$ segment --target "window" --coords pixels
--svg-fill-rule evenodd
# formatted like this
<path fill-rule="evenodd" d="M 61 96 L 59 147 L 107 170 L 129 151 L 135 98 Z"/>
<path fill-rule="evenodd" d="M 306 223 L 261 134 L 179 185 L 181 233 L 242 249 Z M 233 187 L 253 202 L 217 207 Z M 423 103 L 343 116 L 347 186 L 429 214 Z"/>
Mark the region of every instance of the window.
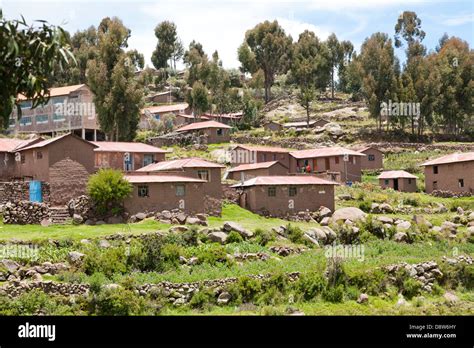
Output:
<path fill-rule="evenodd" d="M 36 118 L 36 124 L 41 124 L 48 123 L 48 115 L 37 115 Z"/>
<path fill-rule="evenodd" d="M 223 134 L 223 129 L 219 128 L 217 130 L 217 134 L 218 136 L 222 136 Z"/>
<path fill-rule="evenodd" d="M 52 104 L 54 105 L 58 104 L 62 104 L 66 101 L 66 97 L 62 96 L 64 97 L 56 97 L 52 98 Z"/>
<path fill-rule="evenodd" d="M 185 196 L 185 186 L 183 185 L 176 185 L 176 196 L 180 197 Z"/>
<path fill-rule="evenodd" d="M 53 121 L 56 122 L 64 121 L 65 120 L 65 116 L 61 114 L 54 113 L 53 116 Z"/>
<path fill-rule="evenodd" d="M 21 103 L 20 101 L 20 105 L 21 109 L 27 109 L 32 107 L 32 101 L 22 101 Z"/>
<path fill-rule="evenodd" d="M 32 117 L 28 116 L 23 116 L 25 117 L 21 117 L 20 121 L 20 125 L 23 126 L 31 125 L 32 123 Z"/>
<path fill-rule="evenodd" d="M 276 187 L 269 187 L 268 190 L 268 196 L 271 197 L 275 197 L 276 195 Z"/>
<path fill-rule="evenodd" d="M 16 120 L 15 118 L 11 118 L 9 121 L 9 127 L 14 127 L 16 124 Z"/>
<path fill-rule="evenodd" d="M 368 161 L 375 161 L 375 155 L 371 154 L 369 154 L 368 157 Z"/>
<path fill-rule="evenodd" d="M 25 155 L 23 154 L 22 153 L 20 159 L 21 157 L 21 163 L 24 164 L 25 162 Z"/>
<path fill-rule="evenodd" d="M 262 154 L 262 161 L 265 162 L 266 160 L 266 154 Z"/>
<path fill-rule="evenodd" d="M 36 159 L 42 159 L 43 157 L 42 151 L 36 151 Z"/>
<path fill-rule="evenodd" d="M 434 174 L 438 174 L 438 166 L 433 166 L 433 172 Z"/>
<path fill-rule="evenodd" d="M 275 154 L 273 154 L 273 161 L 276 161 L 277 159 L 277 155 Z"/>
<path fill-rule="evenodd" d="M 207 170 L 198 170 L 198 178 L 202 180 L 209 181 L 209 171 Z"/>
<path fill-rule="evenodd" d="M 412 184 L 412 180 L 410 177 L 408 180 L 408 184 Z"/>
<path fill-rule="evenodd" d="M 152 154 L 145 154 L 143 160 L 143 166 L 146 166 L 153 163 L 154 161 L 154 155 Z"/>
<path fill-rule="evenodd" d="M 296 196 L 297 194 L 297 187 L 293 186 L 289 186 L 289 196 L 292 197 Z"/>
<path fill-rule="evenodd" d="M 139 185 L 138 188 L 138 197 L 149 197 L 149 189 L 148 185 Z"/>
<path fill-rule="evenodd" d="M 160 120 L 161 117 L 160 114 L 154 114 L 155 121 L 156 120 Z"/>
<path fill-rule="evenodd" d="M 335 163 L 338 164 L 339 164 L 339 158 L 337 155 L 335 158 Z"/>
<path fill-rule="evenodd" d="M 458 179 L 458 184 L 460 188 L 463 188 L 464 186 L 464 180 L 462 179 Z"/>
<path fill-rule="evenodd" d="M 389 179 L 385 179 L 385 182 L 384 180 L 385 185 L 389 185 Z"/>
<path fill-rule="evenodd" d="M 433 190 L 437 190 L 438 186 L 437 185 L 437 181 L 433 181 Z"/>

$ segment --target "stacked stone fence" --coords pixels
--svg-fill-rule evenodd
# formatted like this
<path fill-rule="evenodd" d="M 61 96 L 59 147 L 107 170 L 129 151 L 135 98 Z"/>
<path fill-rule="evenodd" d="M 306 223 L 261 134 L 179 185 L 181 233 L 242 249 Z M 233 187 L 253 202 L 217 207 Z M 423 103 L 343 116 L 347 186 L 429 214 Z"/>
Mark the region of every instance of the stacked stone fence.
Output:
<path fill-rule="evenodd" d="M 8 202 L 27 201 L 30 197 L 30 192 L 29 188 L 30 182 L 28 181 L 10 181 L 8 182 L 0 182 L 0 204 L 4 204 Z M 50 186 L 48 182 L 41 182 L 42 196 L 43 202 L 48 203 L 50 200 Z"/>

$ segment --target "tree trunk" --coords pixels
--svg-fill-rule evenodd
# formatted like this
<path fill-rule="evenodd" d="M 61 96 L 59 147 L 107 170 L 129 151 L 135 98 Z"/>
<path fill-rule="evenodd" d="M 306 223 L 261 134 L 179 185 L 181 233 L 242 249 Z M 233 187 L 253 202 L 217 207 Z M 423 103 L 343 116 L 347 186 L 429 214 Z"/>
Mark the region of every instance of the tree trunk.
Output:
<path fill-rule="evenodd" d="M 309 129 L 310 116 L 310 111 L 309 113 L 310 105 L 309 103 L 308 103 L 306 104 L 307 120 L 307 126 Z"/>
<path fill-rule="evenodd" d="M 331 71 L 331 85 L 332 99 L 334 99 L 334 69 L 332 66 Z"/>

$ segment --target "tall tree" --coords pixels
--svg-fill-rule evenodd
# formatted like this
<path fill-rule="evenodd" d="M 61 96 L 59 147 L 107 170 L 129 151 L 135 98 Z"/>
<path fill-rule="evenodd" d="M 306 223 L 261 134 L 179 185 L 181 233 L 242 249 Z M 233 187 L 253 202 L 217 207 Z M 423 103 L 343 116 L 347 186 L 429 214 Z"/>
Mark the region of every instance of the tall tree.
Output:
<path fill-rule="evenodd" d="M 89 86 L 94 94 L 94 100 L 101 129 L 111 141 L 121 141 L 133 139 L 139 121 L 139 108 L 143 95 L 143 88 L 135 77 L 135 73 L 138 67 L 143 64 L 143 57 L 135 51 L 125 52 L 130 34 L 130 30 L 124 26 L 121 20 L 115 17 L 111 19 L 107 17 L 102 20 L 98 28 L 98 53 L 96 58 L 89 61 L 87 66 L 88 70 L 87 78 Z"/>
<path fill-rule="evenodd" d="M 0 94 L 0 129 L 8 127 L 9 117 L 16 105 L 18 117 L 21 117 L 21 110 L 17 97 L 19 93 L 32 100 L 32 108 L 46 103 L 49 99 L 50 80 L 55 70 L 56 64 L 62 71 L 67 65 L 75 63 L 66 32 L 61 27 L 57 27 L 44 22 L 39 23 L 39 26 L 30 26 L 23 20 L 6 20 L 0 9 L 0 79 L 1 83 Z"/>
<path fill-rule="evenodd" d="M 396 90 L 396 83 L 394 65 L 395 65 L 394 52 L 392 41 L 387 34 L 378 32 L 365 40 L 361 48 L 360 61 L 363 79 L 363 93 L 368 106 L 370 116 L 377 120 L 379 130 L 381 129 L 382 121 L 382 117 L 381 112 L 382 102 L 387 102 L 394 94 Z"/>
<path fill-rule="evenodd" d="M 190 44 L 188 50 L 184 53 L 183 60 L 186 65 L 188 69 L 187 76 L 187 82 L 189 86 L 193 86 L 195 81 L 203 81 L 207 79 L 209 64 L 209 59 L 206 53 L 205 53 L 201 44 L 193 40 Z"/>
<path fill-rule="evenodd" d="M 331 68 L 331 95 L 334 99 L 335 81 L 335 71 L 341 63 L 343 58 L 343 49 L 336 36 L 333 32 L 328 38 L 326 42 L 329 51 L 329 55 Z"/>
<path fill-rule="evenodd" d="M 299 37 L 298 42 L 294 44 L 291 72 L 300 90 L 298 95 L 298 99 L 301 106 L 306 110 L 308 127 L 310 118 L 310 106 L 315 97 L 315 90 L 318 88 L 322 89 L 326 87 L 330 77 L 330 68 L 329 53 L 325 45 L 319 41 L 318 37 L 313 32 L 306 30 Z"/>
<path fill-rule="evenodd" d="M 339 85 L 339 89 L 343 92 L 347 92 L 347 72 L 346 74 L 347 67 L 351 62 L 354 52 L 354 48 L 353 44 L 349 41 L 343 41 L 340 43 L 341 47 L 342 58 L 339 63 L 338 72 Z"/>
<path fill-rule="evenodd" d="M 192 105 L 193 111 L 197 119 L 200 119 L 200 117 L 205 111 L 209 110 L 210 105 L 209 100 L 208 90 L 200 81 L 196 81 L 193 85 L 192 90 L 189 96 L 190 105 Z"/>
<path fill-rule="evenodd" d="M 291 50 L 292 38 L 286 34 L 282 27 L 281 27 L 276 20 L 272 22 L 266 21 L 257 25 L 252 29 L 246 32 L 244 41 L 238 50 L 238 56 L 241 63 L 241 68 L 243 72 L 256 73 L 260 68 L 264 74 L 265 102 L 269 102 L 271 95 L 271 87 L 274 81 L 275 75 L 279 73 L 286 73 L 289 68 L 291 56 Z"/>
<path fill-rule="evenodd" d="M 173 61 L 179 58 L 180 52 L 182 52 L 182 44 L 180 47 L 179 39 L 177 35 L 177 29 L 176 25 L 172 22 L 168 21 L 164 21 L 159 23 L 155 29 L 155 35 L 158 40 L 157 46 L 156 47 L 152 54 L 151 60 L 156 69 L 166 69 L 174 66 Z"/>

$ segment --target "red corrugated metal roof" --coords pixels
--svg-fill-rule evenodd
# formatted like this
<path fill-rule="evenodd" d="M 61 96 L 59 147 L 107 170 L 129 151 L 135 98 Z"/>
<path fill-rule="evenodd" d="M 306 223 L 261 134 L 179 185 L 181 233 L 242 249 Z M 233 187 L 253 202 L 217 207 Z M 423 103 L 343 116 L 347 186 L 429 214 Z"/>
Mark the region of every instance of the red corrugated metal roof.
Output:
<path fill-rule="evenodd" d="M 184 117 L 182 118 L 197 120 L 197 118 L 193 115 L 182 114 L 178 114 L 177 117 Z M 200 116 L 200 119 L 205 120 L 209 120 L 209 118 L 205 116 Z"/>
<path fill-rule="evenodd" d="M 181 183 L 189 182 L 192 183 L 204 183 L 207 181 L 199 179 L 188 177 L 184 177 L 173 175 L 128 175 L 124 178 L 131 183 L 174 183 L 172 182 Z"/>
<path fill-rule="evenodd" d="M 328 147 L 326 148 L 310 149 L 291 152 L 290 155 L 297 159 L 312 158 L 324 157 L 337 156 L 341 156 L 347 154 L 353 156 L 367 156 L 359 152 L 344 148 L 340 147 Z"/>
<path fill-rule="evenodd" d="M 145 110 L 153 114 L 158 113 L 163 113 L 184 110 L 190 106 L 186 103 L 179 103 L 181 104 L 176 104 L 164 105 L 148 107 L 142 109 L 142 114 Z"/>
<path fill-rule="evenodd" d="M 267 162 L 264 162 L 247 164 L 243 164 L 232 168 L 227 171 L 229 172 L 233 172 L 250 170 L 261 169 L 269 168 L 278 163 L 280 163 L 277 161 L 271 161 Z"/>
<path fill-rule="evenodd" d="M 11 152 L 15 150 L 15 149 L 25 145 L 32 141 L 30 140 L 15 139 L 9 138 L 0 138 L 0 152 Z"/>
<path fill-rule="evenodd" d="M 196 130 L 200 129 L 213 128 L 223 128 L 230 129 L 231 127 L 222 123 L 214 121 L 207 121 L 203 122 L 198 122 L 187 125 L 180 128 L 176 130 L 178 132 Z"/>
<path fill-rule="evenodd" d="M 417 179 L 417 177 L 405 171 L 401 170 L 397 170 L 395 171 L 385 171 L 381 173 L 378 177 L 378 179 L 387 179 L 404 178 Z"/>
<path fill-rule="evenodd" d="M 289 149 L 277 147 L 256 146 L 248 145 L 239 145 L 241 144 L 234 146 L 234 149 L 238 147 L 242 148 L 246 150 L 252 151 L 263 152 L 270 152 L 285 153 L 289 153 L 292 151 Z"/>
<path fill-rule="evenodd" d="M 184 168 L 224 168 L 224 166 L 216 163 L 211 162 L 198 158 L 187 158 L 185 159 L 181 159 L 166 161 L 150 164 L 137 170 L 139 172 L 152 172 L 159 171 L 180 170 Z"/>
<path fill-rule="evenodd" d="M 426 162 L 420 165 L 423 166 L 427 166 L 441 164 L 453 163 L 460 162 L 470 161 L 474 161 L 474 152 L 469 152 L 465 153 L 457 153 L 451 154 L 432 160 Z"/>
<path fill-rule="evenodd" d="M 237 184 L 231 187 L 238 187 L 261 186 L 292 185 L 338 185 L 337 183 L 319 178 L 314 176 L 308 175 L 303 175 L 299 176 L 259 176 L 248 180 L 243 183 Z"/>
<path fill-rule="evenodd" d="M 154 146 L 142 143 L 136 142 L 116 142 L 98 141 L 90 142 L 98 146 L 94 151 L 101 152 L 123 152 L 150 153 L 168 153 L 166 151 Z"/>
<path fill-rule="evenodd" d="M 76 136 L 71 133 L 67 133 L 67 134 L 41 141 L 32 145 L 20 148 L 18 151 L 22 151 L 31 149 L 36 148 L 41 148 L 57 141 L 65 137 L 70 136 L 76 137 L 78 139 L 93 146 L 93 147 L 97 147 L 98 146 L 92 143 L 77 136 Z"/>
<path fill-rule="evenodd" d="M 66 95 L 79 89 L 87 85 L 83 84 L 80 84 L 78 85 L 74 85 L 61 87 L 53 88 L 50 89 L 50 97 L 52 97 Z M 21 95 L 18 95 L 18 100 L 26 100 L 27 98 L 23 95 L 19 94 Z"/>

